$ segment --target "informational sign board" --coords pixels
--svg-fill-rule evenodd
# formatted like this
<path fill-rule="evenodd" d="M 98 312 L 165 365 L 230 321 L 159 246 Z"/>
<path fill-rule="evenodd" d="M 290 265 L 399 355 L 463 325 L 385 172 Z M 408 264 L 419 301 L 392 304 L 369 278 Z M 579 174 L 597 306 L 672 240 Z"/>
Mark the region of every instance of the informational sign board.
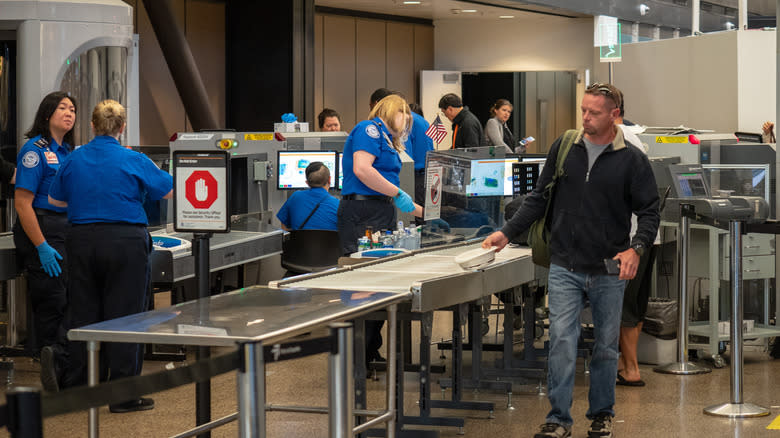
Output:
<path fill-rule="evenodd" d="M 440 218 L 442 194 L 442 169 L 441 165 L 436 167 L 428 167 L 426 170 L 426 183 L 425 198 L 424 221 Z"/>
<path fill-rule="evenodd" d="M 616 17 L 602 16 L 595 16 L 595 26 L 594 45 L 599 47 L 600 57 L 600 62 L 620 62 L 622 59 L 622 46 L 621 25 Z"/>
<path fill-rule="evenodd" d="M 206 233 L 213 232 L 229 233 L 230 218 L 229 209 L 229 153 L 222 151 L 205 152 L 199 151 L 174 151 L 173 156 L 174 203 L 174 230 L 181 232 Z"/>

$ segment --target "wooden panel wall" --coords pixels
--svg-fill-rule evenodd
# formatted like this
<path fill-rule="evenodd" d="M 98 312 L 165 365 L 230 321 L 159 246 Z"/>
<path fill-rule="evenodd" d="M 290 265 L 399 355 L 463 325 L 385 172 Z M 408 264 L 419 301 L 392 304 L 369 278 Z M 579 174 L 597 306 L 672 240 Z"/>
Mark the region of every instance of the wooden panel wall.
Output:
<path fill-rule="evenodd" d="M 434 59 L 433 26 L 367 18 L 317 14 L 315 24 L 315 113 L 319 113 L 323 107 L 333 108 L 342 115 L 342 130 L 348 131 L 367 116 L 370 94 L 378 88 L 384 87 L 402 92 L 411 103 L 419 99 L 419 71 L 433 69 Z"/>

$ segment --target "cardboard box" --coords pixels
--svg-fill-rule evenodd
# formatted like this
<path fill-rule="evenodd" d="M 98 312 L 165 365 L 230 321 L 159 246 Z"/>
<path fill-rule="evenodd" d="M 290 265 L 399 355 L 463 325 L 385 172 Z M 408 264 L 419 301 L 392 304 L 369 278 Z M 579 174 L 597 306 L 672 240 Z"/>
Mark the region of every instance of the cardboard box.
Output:
<path fill-rule="evenodd" d="M 274 132 L 288 133 L 303 132 L 309 132 L 309 126 L 308 122 L 296 122 L 292 123 L 274 123 Z"/>

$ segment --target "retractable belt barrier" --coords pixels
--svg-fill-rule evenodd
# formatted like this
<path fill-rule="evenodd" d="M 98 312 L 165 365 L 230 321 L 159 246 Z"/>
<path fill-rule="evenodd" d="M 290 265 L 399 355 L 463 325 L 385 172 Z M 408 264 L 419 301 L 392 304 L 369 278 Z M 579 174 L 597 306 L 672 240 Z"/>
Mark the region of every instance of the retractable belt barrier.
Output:
<path fill-rule="evenodd" d="M 243 367 L 243 348 L 234 352 L 212 358 L 201 360 L 191 365 L 141 376 L 130 377 L 108 382 L 95 386 L 82 386 L 54 393 L 45 393 L 41 398 L 41 413 L 43 418 L 89 409 L 139 398 L 144 395 L 158 392 L 193 383 L 206 381 L 215 376 Z M 334 352 L 338 350 L 338 344 L 334 335 L 314 339 L 264 346 L 263 355 L 266 363 L 279 362 L 316 354 Z M 6 427 L 9 423 L 10 417 L 15 414 L 9 411 L 8 405 L 1 405 L 0 410 L 0 427 Z"/>

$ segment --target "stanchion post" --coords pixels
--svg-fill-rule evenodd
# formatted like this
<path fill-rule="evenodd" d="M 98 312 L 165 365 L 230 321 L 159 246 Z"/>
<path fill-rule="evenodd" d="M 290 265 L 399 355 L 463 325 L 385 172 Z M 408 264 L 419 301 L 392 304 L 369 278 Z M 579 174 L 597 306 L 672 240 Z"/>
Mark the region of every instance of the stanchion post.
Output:
<path fill-rule="evenodd" d="M 41 397 L 40 389 L 35 387 L 15 387 L 8 390 L 6 395 L 8 412 L 7 427 L 11 438 L 43 438 L 43 432 Z"/>
<path fill-rule="evenodd" d="M 199 306 L 199 320 L 200 324 L 206 323 L 209 319 L 209 307 L 206 299 L 210 297 L 209 283 L 210 275 L 209 264 L 210 266 L 209 255 L 210 233 L 195 233 L 193 236 L 193 254 L 195 261 L 195 278 L 198 290 Z M 199 426 L 211 422 L 211 382 L 208 378 L 206 381 L 196 383 L 196 425 Z M 198 346 L 196 352 L 196 360 L 208 359 L 210 356 L 210 347 Z M 198 438 L 210 438 L 212 434 L 208 431 L 198 435 Z"/>
<path fill-rule="evenodd" d="M 352 432 L 354 425 L 353 410 L 354 406 L 353 349 L 353 329 L 351 323 L 335 323 L 330 325 L 330 331 L 332 346 L 329 363 L 329 438 L 352 438 Z"/>
<path fill-rule="evenodd" d="M 239 438 L 265 438 L 265 375 L 263 351 L 261 342 L 241 344 L 242 358 L 237 380 L 238 407 L 239 413 Z"/>
<path fill-rule="evenodd" d="M 730 328 L 731 364 L 730 382 L 731 396 L 730 402 L 710 406 L 704 409 L 704 413 L 710 415 L 734 418 L 757 417 L 769 415 L 769 410 L 761 406 L 749 403 L 743 403 L 743 335 L 742 331 L 743 321 L 742 265 L 742 230 L 744 224 L 740 221 L 733 220 L 729 222 L 730 263 L 731 301 Z"/>
<path fill-rule="evenodd" d="M 655 372 L 681 375 L 700 374 L 712 372 L 710 368 L 701 366 L 688 361 L 687 343 L 688 333 L 688 296 L 687 292 L 688 262 L 688 256 L 690 241 L 690 219 L 686 214 L 694 211 L 691 204 L 680 204 L 680 220 L 678 226 L 677 259 L 678 273 L 678 324 L 677 337 L 678 357 L 676 362 L 654 368 Z"/>

